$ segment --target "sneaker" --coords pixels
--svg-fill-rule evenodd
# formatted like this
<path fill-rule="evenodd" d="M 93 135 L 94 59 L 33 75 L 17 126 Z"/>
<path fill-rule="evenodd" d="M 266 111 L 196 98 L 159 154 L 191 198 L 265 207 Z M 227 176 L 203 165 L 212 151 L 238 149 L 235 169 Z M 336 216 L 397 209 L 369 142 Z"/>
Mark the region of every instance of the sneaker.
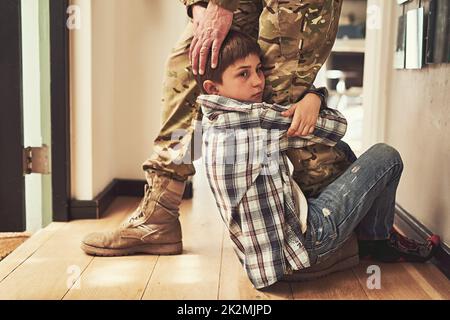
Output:
<path fill-rule="evenodd" d="M 383 262 L 425 262 L 431 259 L 435 255 L 440 243 L 440 237 L 436 235 L 432 235 L 423 243 L 410 239 L 401 234 L 394 226 L 390 233 L 389 239 L 383 240 L 373 240 L 359 241 L 360 258 L 371 258 Z"/>

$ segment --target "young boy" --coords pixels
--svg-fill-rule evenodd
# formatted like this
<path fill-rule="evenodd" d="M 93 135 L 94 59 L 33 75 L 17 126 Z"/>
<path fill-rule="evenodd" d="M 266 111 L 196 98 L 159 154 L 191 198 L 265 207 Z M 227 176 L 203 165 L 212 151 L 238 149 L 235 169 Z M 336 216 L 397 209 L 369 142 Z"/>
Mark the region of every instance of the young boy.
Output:
<path fill-rule="evenodd" d="M 197 100 L 202 107 L 203 116 L 203 155 L 208 179 L 223 220 L 227 225 L 235 250 L 249 277 L 256 288 L 262 288 L 280 280 L 285 274 L 310 266 L 309 259 L 302 242 L 307 226 L 307 201 L 299 186 L 291 180 L 287 160 L 288 151 L 294 166 L 294 177 L 303 177 L 297 183 L 308 190 L 304 177 L 308 172 L 308 159 L 299 158 L 303 153 L 298 151 L 307 146 L 316 147 L 321 154 L 323 163 L 311 165 L 311 171 L 316 170 L 311 189 L 315 194 L 320 192 L 320 185 L 328 184 L 338 177 L 350 164 L 343 152 L 334 147 L 346 132 L 346 119 L 336 110 L 327 108 L 322 104 L 316 127 L 312 134 L 302 137 L 288 137 L 287 132 L 292 120 L 282 115 L 290 106 L 262 103 L 265 81 L 261 67 L 260 50 L 258 44 L 247 36 L 231 30 L 222 45 L 219 63 L 216 69 L 207 68 L 204 75 L 197 75 L 196 80 L 206 95 L 201 95 Z"/>

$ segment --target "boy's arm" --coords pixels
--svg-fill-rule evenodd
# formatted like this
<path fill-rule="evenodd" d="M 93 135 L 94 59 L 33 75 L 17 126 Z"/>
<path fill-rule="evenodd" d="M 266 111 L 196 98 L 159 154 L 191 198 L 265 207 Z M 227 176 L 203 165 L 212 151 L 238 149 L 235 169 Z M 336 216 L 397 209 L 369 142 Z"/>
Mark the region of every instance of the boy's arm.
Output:
<path fill-rule="evenodd" d="M 325 107 L 321 107 L 321 111 L 320 111 L 316 125 L 312 134 L 304 137 L 303 138 L 311 141 L 317 143 L 333 146 L 344 137 L 347 127 L 347 122 L 344 116 L 338 110 Z"/>
<path fill-rule="evenodd" d="M 287 110 L 282 113 L 283 116 L 292 117 L 291 125 L 288 131 L 288 136 L 305 136 L 312 133 L 314 130 L 315 124 L 318 118 L 320 110 L 327 105 L 328 90 L 324 87 L 318 88 L 311 84 L 310 88 L 306 89 L 296 102 Z"/>
<path fill-rule="evenodd" d="M 303 136 L 288 136 L 290 144 L 301 146 L 301 145 L 312 144 L 324 144 L 329 146 L 333 146 L 342 139 L 345 134 L 347 127 L 347 122 L 344 116 L 338 110 L 329 108 L 325 106 L 321 106 L 317 121 L 314 130 L 311 134 Z M 305 144 L 306 141 L 309 142 Z"/>
<path fill-rule="evenodd" d="M 321 104 L 317 122 L 312 135 L 313 137 L 324 141 L 320 143 L 327 144 L 333 146 L 340 140 L 342 139 L 345 134 L 347 127 L 347 123 L 346 119 L 342 113 L 335 109 L 328 108 L 327 104 L 328 94 L 328 90 L 324 87 L 316 88 L 313 84 L 310 89 L 306 91 L 318 95 L 321 99 Z"/>
<path fill-rule="evenodd" d="M 328 91 L 326 88 L 327 87 L 322 87 L 316 88 L 313 84 L 310 88 L 303 93 L 302 97 L 309 93 L 312 93 L 316 95 L 320 98 L 321 102 L 320 110 L 327 107 Z"/>
<path fill-rule="evenodd" d="M 319 143 L 331 146 L 333 146 L 342 139 L 345 134 L 347 127 L 347 121 L 342 113 L 335 109 L 327 108 L 327 102 L 328 92 L 325 87 L 317 88 L 313 86 L 305 92 L 303 96 L 309 93 L 313 93 L 317 95 L 321 98 L 321 105 L 316 124 L 312 133 L 304 136 L 289 136 L 290 141 L 296 141 L 294 140 L 304 141 L 306 140 L 313 143 Z M 292 106 L 290 105 L 286 107 L 281 107 L 289 110 Z"/>

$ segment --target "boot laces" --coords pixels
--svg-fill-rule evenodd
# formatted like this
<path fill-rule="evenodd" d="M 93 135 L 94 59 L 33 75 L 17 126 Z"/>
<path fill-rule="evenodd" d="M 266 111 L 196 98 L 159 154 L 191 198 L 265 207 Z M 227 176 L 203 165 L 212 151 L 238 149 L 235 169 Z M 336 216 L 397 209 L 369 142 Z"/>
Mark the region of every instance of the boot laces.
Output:
<path fill-rule="evenodd" d="M 154 176 L 153 176 L 149 179 L 151 180 L 151 184 L 145 184 L 144 189 L 144 196 L 139 205 L 137 209 L 135 214 L 131 216 L 128 222 L 131 223 L 143 217 L 150 202 L 152 189 L 153 189 Z"/>

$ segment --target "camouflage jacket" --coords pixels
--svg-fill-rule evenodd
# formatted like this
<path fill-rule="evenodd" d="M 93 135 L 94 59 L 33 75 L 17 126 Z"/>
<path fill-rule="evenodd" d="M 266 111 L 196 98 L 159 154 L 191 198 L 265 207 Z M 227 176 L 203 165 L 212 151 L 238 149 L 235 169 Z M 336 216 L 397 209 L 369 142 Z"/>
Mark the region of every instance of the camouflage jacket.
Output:
<path fill-rule="evenodd" d="M 195 4 L 202 3 L 206 4 L 210 1 L 226 9 L 231 11 L 235 11 L 238 7 L 240 0 L 180 0 L 188 9 L 188 13 L 189 11 L 189 7 L 190 7 Z"/>

